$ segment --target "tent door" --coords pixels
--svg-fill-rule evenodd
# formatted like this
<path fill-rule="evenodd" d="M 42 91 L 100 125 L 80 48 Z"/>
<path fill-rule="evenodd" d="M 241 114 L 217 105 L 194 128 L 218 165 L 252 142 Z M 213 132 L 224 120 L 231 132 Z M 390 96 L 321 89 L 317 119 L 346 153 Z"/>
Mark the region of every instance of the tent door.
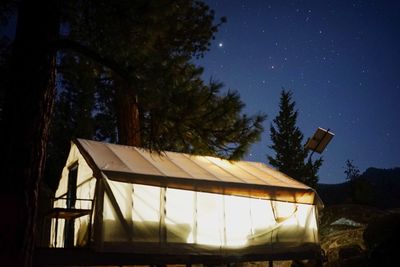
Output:
<path fill-rule="evenodd" d="M 76 163 L 69 168 L 68 182 L 67 201 L 67 209 L 74 209 L 75 207 L 76 200 L 77 180 L 78 168 L 78 164 Z M 75 246 L 74 245 L 74 236 L 75 228 L 74 230 L 75 222 L 75 218 L 70 218 L 72 219 L 68 219 L 65 221 L 64 236 L 64 247 L 66 248 Z"/>

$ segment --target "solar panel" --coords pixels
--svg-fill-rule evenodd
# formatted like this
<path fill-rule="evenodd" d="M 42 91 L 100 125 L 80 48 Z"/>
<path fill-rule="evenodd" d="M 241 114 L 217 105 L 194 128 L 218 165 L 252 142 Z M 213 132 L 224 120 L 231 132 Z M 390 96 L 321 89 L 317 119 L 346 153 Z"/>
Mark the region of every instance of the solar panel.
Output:
<path fill-rule="evenodd" d="M 333 137 L 335 133 L 330 132 L 329 129 L 327 130 L 319 127 L 314 134 L 307 142 L 305 146 L 306 148 L 310 149 L 310 150 L 318 153 L 322 153 L 326 147 Z"/>

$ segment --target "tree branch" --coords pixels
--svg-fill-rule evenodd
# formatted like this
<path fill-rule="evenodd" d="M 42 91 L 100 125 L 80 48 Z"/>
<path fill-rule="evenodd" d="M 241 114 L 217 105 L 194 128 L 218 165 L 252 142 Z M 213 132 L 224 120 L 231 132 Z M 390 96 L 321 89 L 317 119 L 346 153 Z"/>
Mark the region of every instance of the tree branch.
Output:
<path fill-rule="evenodd" d="M 80 54 L 91 59 L 97 63 L 109 69 L 120 78 L 125 81 L 129 81 L 129 76 L 127 70 L 120 67 L 120 64 L 112 59 L 104 56 L 99 53 L 90 47 L 84 45 L 78 42 L 72 40 L 66 39 L 60 39 L 51 43 L 50 46 L 57 50 L 70 50 Z"/>

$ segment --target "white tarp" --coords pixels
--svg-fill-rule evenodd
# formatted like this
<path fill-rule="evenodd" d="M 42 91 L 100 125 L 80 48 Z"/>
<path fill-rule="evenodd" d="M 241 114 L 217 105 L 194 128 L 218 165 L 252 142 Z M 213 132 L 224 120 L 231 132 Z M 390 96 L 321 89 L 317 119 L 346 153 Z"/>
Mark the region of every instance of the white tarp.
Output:
<path fill-rule="evenodd" d="M 238 161 L 233 162 L 212 157 L 198 156 L 169 152 L 158 155 L 142 149 L 79 139 L 73 143 L 56 195 L 58 198 L 67 196 L 69 167 L 78 162 L 77 198 L 86 199 L 95 199 L 91 235 L 98 249 L 109 249 L 117 251 L 128 251 L 132 250 L 144 252 L 160 251 L 160 244 L 173 245 L 180 244 L 194 247 L 191 252 L 201 253 L 196 245 L 223 248 L 241 248 L 260 245 L 287 246 L 286 244 L 318 243 L 317 226 L 317 206 L 322 204 L 314 190 L 261 163 Z M 88 236 L 89 215 L 75 221 L 75 246 L 84 245 Z M 52 240 L 57 239 L 57 246 L 62 246 L 64 225 L 61 221 L 58 225 L 58 233 L 56 238 L 53 223 Z M 55 201 L 55 207 L 65 207 L 65 200 L 60 199 Z M 86 204 L 77 202 L 77 208 L 91 208 Z M 151 244 L 158 245 L 152 249 Z M 133 244 L 143 244 L 138 247 Z"/>

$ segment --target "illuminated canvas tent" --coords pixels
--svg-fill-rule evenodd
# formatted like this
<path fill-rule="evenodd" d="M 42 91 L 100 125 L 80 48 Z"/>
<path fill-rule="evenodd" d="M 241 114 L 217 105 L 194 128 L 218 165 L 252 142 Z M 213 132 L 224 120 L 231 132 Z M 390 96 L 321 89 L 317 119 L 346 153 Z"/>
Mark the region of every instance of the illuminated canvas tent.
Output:
<path fill-rule="evenodd" d="M 97 253 L 122 253 L 144 255 L 146 259 L 152 259 L 151 255 L 166 262 L 196 260 L 205 260 L 209 257 L 220 259 L 232 257 L 244 259 L 280 259 L 302 257 L 308 257 L 319 253 L 317 222 L 317 213 L 322 203 L 313 189 L 261 163 L 241 161 L 229 161 L 213 157 L 192 155 L 170 152 L 159 154 L 138 148 L 79 139 L 73 142 L 55 197 L 50 242 L 50 247 L 89 247 Z"/>

